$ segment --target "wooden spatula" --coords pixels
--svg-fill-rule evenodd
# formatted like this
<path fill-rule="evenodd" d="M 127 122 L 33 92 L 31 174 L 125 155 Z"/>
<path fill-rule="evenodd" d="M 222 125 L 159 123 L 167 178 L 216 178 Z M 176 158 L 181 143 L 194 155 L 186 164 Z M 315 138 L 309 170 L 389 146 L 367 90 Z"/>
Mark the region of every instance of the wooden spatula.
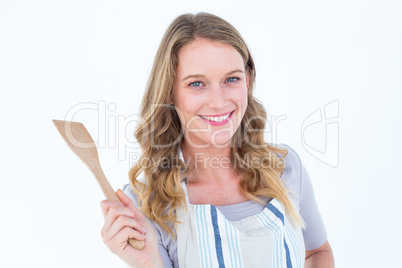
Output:
<path fill-rule="evenodd" d="M 119 199 L 104 174 L 100 165 L 96 146 L 91 136 L 83 124 L 79 122 L 56 120 L 52 120 L 60 134 L 71 149 L 91 171 L 95 177 L 107 200 L 119 200 Z M 143 249 L 145 245 L 145 240 L 137 240 L 130 238 L 128 241 L 131 246 L 139 250 Z"/>

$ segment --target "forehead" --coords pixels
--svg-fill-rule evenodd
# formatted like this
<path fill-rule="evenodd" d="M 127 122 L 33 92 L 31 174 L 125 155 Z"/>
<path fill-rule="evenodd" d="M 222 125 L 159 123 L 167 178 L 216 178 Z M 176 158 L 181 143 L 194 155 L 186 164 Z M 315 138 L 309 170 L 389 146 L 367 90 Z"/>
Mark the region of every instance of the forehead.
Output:
<path fill-rule="evenodd" d="M 178 56 L 178 62 L 177 75 L 180 76 L 195 72 L 198 73 L 216 73 L 232 71 L 234 69 L 239 69 L 244 70 L 244 62 L 240 53 L 232 46 L 228 44 L 216 41 L 212 41 L 204 39 L 196 39 L 196 40 L 186 45 L 180 49 Z"/>

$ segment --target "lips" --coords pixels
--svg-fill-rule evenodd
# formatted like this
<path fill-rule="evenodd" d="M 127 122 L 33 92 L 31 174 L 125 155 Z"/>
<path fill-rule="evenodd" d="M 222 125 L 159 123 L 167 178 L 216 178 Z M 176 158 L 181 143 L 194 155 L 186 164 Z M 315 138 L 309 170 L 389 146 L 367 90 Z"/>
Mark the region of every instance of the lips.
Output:
<path fill-rule="evenodd" d="M 226 120 L 231 116 L 234 111 L 231 111 L 231 112 L 223 114 L 217 115 L 198 115 L 202 118 L 209 121 L 214 122 L 222 122 Z"/>
<path fill-rule="evenodd" d="M 220 122 L 225 120 L 230 116 L 231 112 L 229 113 L 228 113 L 222 116 L 205 116 L 201 115 L 199 116 L 207 120 L 216 122 Z"/>

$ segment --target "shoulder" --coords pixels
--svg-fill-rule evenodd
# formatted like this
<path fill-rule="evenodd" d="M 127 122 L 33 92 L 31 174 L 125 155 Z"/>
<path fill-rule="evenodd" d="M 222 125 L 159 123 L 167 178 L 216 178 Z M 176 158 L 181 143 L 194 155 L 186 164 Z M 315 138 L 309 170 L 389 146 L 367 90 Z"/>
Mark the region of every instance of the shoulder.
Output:
<path fill-rule="evenodd" d="M 285 148 L 288 152 L 284 159 L 285 163 L 285 169 L 281 177 L 282 182 L 289 192 L 294 202 L 298 207 L 300 200 L 301 190 L 303 177 L 302 175 L 303 165 L 300 158 L 298 154 L 292 147 L 287 144 L 281 143 L 273 146 Z"/>
<path fill-rule="evenodd" d="M 285 158 L 285 172 L 289 173 L 292 172 L 300 172 L 301 170 L 301 161 L 300 157 L 296 151 L 290 146 L 287 144 L 282 143 L 280 144 L 273 145 L 276 147 L 281 147 L 287 149 L 288 152 Z"/>

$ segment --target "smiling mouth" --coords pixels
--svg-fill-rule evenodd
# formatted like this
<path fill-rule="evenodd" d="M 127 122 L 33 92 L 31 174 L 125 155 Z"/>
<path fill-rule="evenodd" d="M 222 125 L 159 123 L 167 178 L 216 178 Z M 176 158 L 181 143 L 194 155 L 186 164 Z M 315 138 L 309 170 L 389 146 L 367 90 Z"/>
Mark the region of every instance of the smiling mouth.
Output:
<path fill-rule="evenodd" d="M 198 115 L 204 119 L 215 122 L 220 122 L 226 120 L 234 111 L 230 112 L 226 114 L 217 116 L 210 116 Z"/>

